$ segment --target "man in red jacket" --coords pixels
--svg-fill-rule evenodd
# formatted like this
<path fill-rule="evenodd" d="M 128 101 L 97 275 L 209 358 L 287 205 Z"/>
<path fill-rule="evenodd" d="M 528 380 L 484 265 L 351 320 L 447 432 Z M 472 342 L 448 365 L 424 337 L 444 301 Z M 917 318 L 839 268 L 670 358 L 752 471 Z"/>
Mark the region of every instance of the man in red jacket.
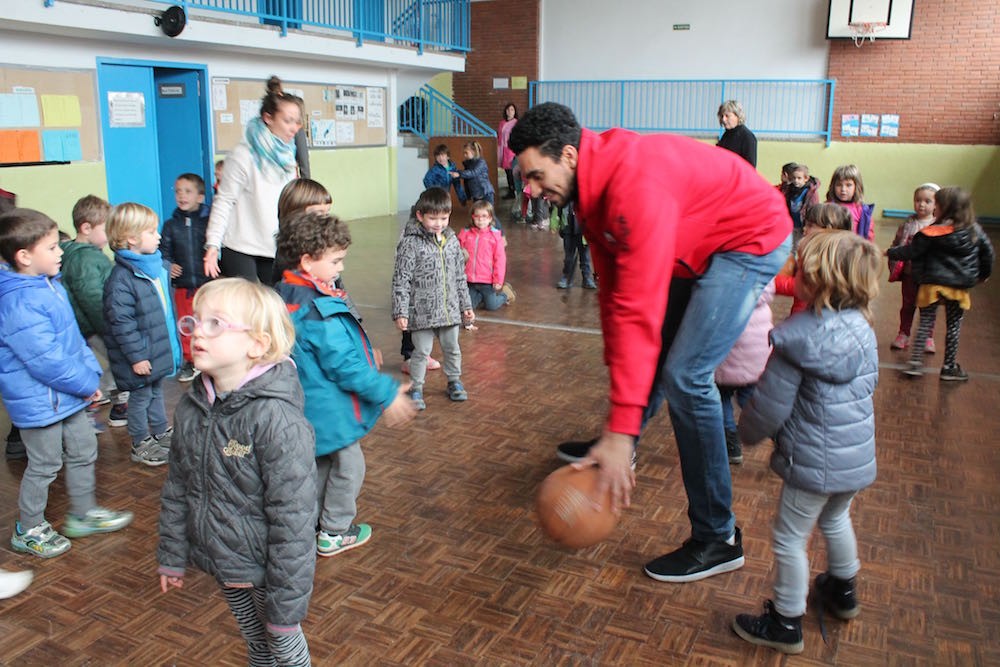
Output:
<path fill-rule="evenodd" d="M 591 251 L 597 276 L 605 361 L 610 373 L 610 409 L 603 434 L 576 457 L 580 462 L 601 466 L 601 487 L 610 487 L 615 508 L 628 506 L 635 478 L 629 464 L 640 429 L 666 398 L 678 448 L 693 534 L 680 548 L 645 565 L 646 574 L 660 581 L 687 582 L 738 569 L 744 562 L 740 533 L 731 509 L 732 489 L 719 395 L 712 376 L 741 333 L 762 290 L 789 255 L 792 225 L 782 196 L 738 155 L 687 138 L 667 135 L 641 135 L 616 128 L 600 135 L 581 128 L 569 108 L 548 102 L 529 110 L 515 127 L 509 140 L 534 197 L 540 194 L 559 207 L 573 201 Z M 689 299 L 674 298 L 681 280 L 690 286 Z"/>

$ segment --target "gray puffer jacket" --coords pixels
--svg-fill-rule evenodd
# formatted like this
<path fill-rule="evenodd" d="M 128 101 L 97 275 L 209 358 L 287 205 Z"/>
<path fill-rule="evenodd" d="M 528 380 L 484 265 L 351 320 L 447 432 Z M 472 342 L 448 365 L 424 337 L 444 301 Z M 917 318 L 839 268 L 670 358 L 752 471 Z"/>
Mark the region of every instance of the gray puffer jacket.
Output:
<path fill-rule="evenodd" d="M 412 331 L 462 324 L 461 312 L 472 308 L 465 272 L 465 260 L 456 235 L 450 228 L 444 228 L 440 245 L 433 235 L 425 230 L 419 221 L 414 218 L 408 221 L 396 249 L 395 267 L 392 282 L 392 320 L 402 317 L 408 318 L 408 329 Z"/>
<path fill-rule="evenodd" d="M 294 626 L 305 617 L 312 589 L 315 568 L 316 476 L 314 431 L 304 416 L 304 397 L 296 369 L 290 361 L 281 362 L 227 395 L 213 399 L 208 381 L 197 380 L 176 407 L 168 474 L 161 495 L 158 554 L 159 574 L 182 577 L 188 561 L 213 576 L 223 586 L 252 586 L 267 589 L 266 620 L 269 625 Z"/>
<path fill-rule="evenodd" d="M 873 394 L 878 380 L 877 344 L 874 331 L 859 311 L 850 309 L 841 311 L 823 310 L 821 315 L 809 310 L 794 315 L 771 331 L 773 351 L 753 396 L 740 417 L 739 432 L 744 443 L 755 443 L 770 437 L 776 442 L 771 459 L 771 468 L 792 487 L 820 494 L 830 494 L 862 490 L 874 482 L 876 473 Z"/>

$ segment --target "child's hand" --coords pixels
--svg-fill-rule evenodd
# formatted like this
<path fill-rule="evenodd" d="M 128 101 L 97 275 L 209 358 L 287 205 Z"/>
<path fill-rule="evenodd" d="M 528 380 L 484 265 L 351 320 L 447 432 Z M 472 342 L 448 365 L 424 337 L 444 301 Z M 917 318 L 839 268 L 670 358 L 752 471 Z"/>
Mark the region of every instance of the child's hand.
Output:
<path fill-rule="evenodd" d="M 408 318 L 404 317 L 399 317 L 395 321 L 397 328 L 401 331 L 406 331 L 408 327 Z"/>
<path fill-rule="evenodd" d="M 161 592 L 166 593 L 170 587 L 183 588 L 183 578 L 164 575 L 160 575 L 160 584 Z"/>
<path fill-rule="evenodd" d="M 372 348 L 373 356 L 376 370 L 380 370 L 383 364 L 383 356 L 379 348 Z"/>
<path fill-rule="evenodd" d="M 181 276 L 183 272 L 182 268 L 179 264 L 173 263 L 170 269 L 170 278 L 176 278 Z"/>
<path fill-rule="evenodd" d="M 100 400 L 103 395 L 100 389 L 97 389 L 87 400 L 92 403 Z"/>
<path fill-rule="evenodd" d="M 399 386 L 396 398 L 393 401 L 384 411 L 385 422 L 388 427 L 397 427 L 402 425 L 409 421 L 415 416 L 417 411 L 412 401 L 408 395 L 411 385 L 409 382 Z"/>
<path fill-rule="evenodd" d="M 459 172 L 453 171 L 449 173 L 452 178 L 459 178 L 460 176 Z"/>
<path fill-rule="evenodd" d="M 141 376 L 150 375 L 152 370 L 150 361 L 147 360 L 143 360 L 132 365 L 132 369 L 134 373 Z"/>
<path fill-rule="evenodd" d="M 501 284 L 493 284 L 493 287 L 494 291 L 498 293 L 501 292 L 503 285 Z"/>
<path fill-rule="evenodd" d="M 463 321 L 467 324 L 471 324 L 475 321 L 476 317 L 474 310 L 470 309 L 462 311 Z"/>

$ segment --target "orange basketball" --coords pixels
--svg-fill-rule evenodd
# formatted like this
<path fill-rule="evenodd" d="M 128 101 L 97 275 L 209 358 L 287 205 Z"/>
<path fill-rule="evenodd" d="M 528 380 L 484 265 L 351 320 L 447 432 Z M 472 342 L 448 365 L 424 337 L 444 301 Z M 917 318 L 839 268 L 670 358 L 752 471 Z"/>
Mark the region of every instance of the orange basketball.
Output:
<path fill-rule="evenodd" d="M 598 469 L 595 465 L 578 471 L 569 464 L 551 473 L 540 486 L 536 501 L 536 512 L 543 532 L 551 539 L 570 548 L 580 548 L 594 545 L 608 537 L 615 528 L 617 520 L 610 507 L 610 491 L 604 495 L 599 512 L 593 508 L 592 494 L 598 480 Z"/>

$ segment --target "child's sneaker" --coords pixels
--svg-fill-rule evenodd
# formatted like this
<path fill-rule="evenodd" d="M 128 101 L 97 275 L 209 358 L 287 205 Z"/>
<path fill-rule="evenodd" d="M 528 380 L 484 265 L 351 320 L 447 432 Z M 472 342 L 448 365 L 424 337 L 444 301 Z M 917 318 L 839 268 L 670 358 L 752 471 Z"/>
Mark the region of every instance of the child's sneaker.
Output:
<path fill-rule="evenodd" d="M 441 368 L 441 363 L 436 360 L 432 357 L 428 357 L 426 371 L 437 370 Z M 405 374 L 410 374 L 409 359 L 402 361 L 401 372 Z"/>
<path fill-rule="evenodd" d="M 99 435 L 106 431 L 106 427 L 99 419 L 97 413 L 97 409 L 92 405 L 86 409 L 86 416 L 95 434 Z"/>
<path fill-rule="evenodd" d="M 416 410 L 421 411 L 426 410 L 426 404 L 423 398 L 422 391 L 418 390 L 414 390 L 410 389 L 409 396 Z"/>
<path fill-rule="evenodd" d="M 456 380 L 454 381 L 448 381 L 447 393 L 450 400 L 457 402 L 465 401 L 468 399 L 468 395 L 461 382 Z"/>
<path fill-rule="evenodd" d="M 933 338 L 927 338 L 924 350 L 924 354 L 936 354 L 936 348 L 935 343 Z"/>
<path fill-rule="evenodd" d="M 899 350 L 903 350 L 907 348 L 909 343 L 909 337 L 905 334 L 899 333 L 891 344 L 891 349 Z"/>
<path fill-rule="evenodd" d="M 178 373 L 177 378 L 178 382 L 190 382 L 201 373 L 200 371 L 194 367 L 192 362 L 189 361 L 184 363 Z"/>
<path fill-rule="evenodd" d="M 597 290 L 597 284 L 593 278 L 585 278 L 583 282 L 583 288 L 586 289 Z"/>
<path fill-rule="evenodd" d="M 95 506 L 82 517 L 68 513 L 64 522 L 63 530 L 68 537 L 77 538 L 103 533 L 113 532 L 122 529 L 131 523 L 133 519 L 133 513 L 129 511 L 117 511 Z"/>
<path fill-rule="evenodd" d="M 161 448 L 166 451 L 169 451 L 172 443 L 173 427 L 168 427 L 166 431 L 158 435 L 155 435 L 154 438 Z"/>
<path fill-rule="evenodd" d="M 108 418 L 106 422 L 108 426 L 115 427 L 120 427 L 127 426 L 127 402 L 113 404 L 110 410 Z"/>
<path fill-rule="evenodd" d="M 734 619 L 732 627 L 738 636 L 752 644 L 769 647 L 786 654 L 797 654 L 803 652 L 804 648 L 801 625 L 802 617 L 786 617 L 779 614 L 775 609 L 771 600 L 767 600 L 764 605 L 765 614 L 757 616 L 750 614 L 740 614 Z"/>
<path fill-rule="evenodd" d="M 11 572 L 0 569 L 0 599 L 6 599 L 14 596 L 24 591 L 33 579 L 33 574 L 29 571 Z"/>
<path fill-rule="evenodd" d="M 968 381 L 969 377 L 967 373 L 962 369 L 960 365 L 956 364 L 951 367 L 942 367 L 940 374 L 940 381 L 954 381 L 963 382 Z"/>
<path fill-rule="evenodd" d="M 742 444 L 738 432 L 734 430 L 725 430 L 725 439 L 729 464 L 741 464 L 743 461 Z"/>
<path fill-rule="evenodd" d="M 168 451 L 161 447 L 154 436 L 148 436 L 138 444 L 132 446 L 130 458 L 134 462 L 140 463 L 152 467 L 162 466 L 168 462 Z"/>
<path fill-rule="evenodd" d="M 565 277 L 562 277 L 558 282 L 556 286 L 559 289 L 567 289 L 571 287 L 571 281 Z"/>
<path fill-rule="evenodd" d="M 330 557 L 365 544 L 372 536 L 372 528 L 366 524 L 351 524 L 348 530 L 338 535 L 331 535 L 324 531 L 320 530 L 317 535 L 317 555 L 324 557 Z"/>
<path fill-rule="evenodd" d="M 508 281 L 502 284 L 501 292 L 507 296 L 507 305 L 511 304 L 515 301 L 516 297 L 516 293 Z"/>
<path fill-rule="evenodd" d="M 913 377 L 921 377 L 923 373 L 922 365 L 918 362 L 911 361 L 908 362 L 906 367 L 902 370 L 903 374 Z"/>
<path fill-rule="evenodd" d="M 5 452 L 6 460 L 23 460 L 27 459 L 27 455 L 25 446 L 21 438 L 19 429 L 12 426 L 6 440 L 6 447 Z"/>
<path fill-rule="evenodd" d="M 65 537 L 56 532 L 46 520 L 29 530 L 24 531 L 20 523 L 16 521 L 11 540 L 11 546 L 16 551 L 32 554 L 44 558 L 52 558 L 60 555 L 71 549 L 71 542 Z"/>

